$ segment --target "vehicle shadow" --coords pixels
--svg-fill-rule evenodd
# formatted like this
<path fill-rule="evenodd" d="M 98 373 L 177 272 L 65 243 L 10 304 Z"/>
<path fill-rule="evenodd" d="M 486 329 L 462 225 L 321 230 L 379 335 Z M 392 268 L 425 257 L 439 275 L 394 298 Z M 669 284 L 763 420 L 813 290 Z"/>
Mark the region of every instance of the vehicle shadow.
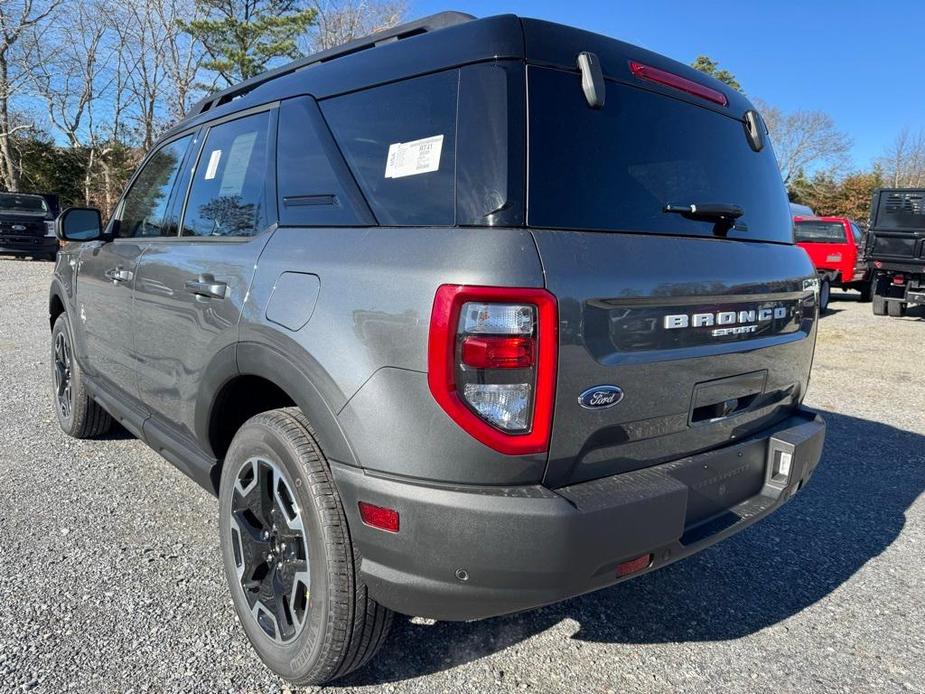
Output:
<path fill-rule="evenodd" d="M 777 512 L 738 535 L 677 564 L 617 586 L 534 611 L 470 623 L 440 622 L 428 625 L 399 616 L 385 647 L 369 666 L 337 683 L 346 686 L 397 681 L 437 672 L 503 650 L 570 618 L 580 626 L 570 638 L 591 642 L 638 644 L 736 639 L 778 623 L 824 598 L 894 542 L 905 524 L 905 511 L 925 489 L 925 437 L 880 423 L 822 411 L 829 427 L 822 461 L 808 487 Z"/>

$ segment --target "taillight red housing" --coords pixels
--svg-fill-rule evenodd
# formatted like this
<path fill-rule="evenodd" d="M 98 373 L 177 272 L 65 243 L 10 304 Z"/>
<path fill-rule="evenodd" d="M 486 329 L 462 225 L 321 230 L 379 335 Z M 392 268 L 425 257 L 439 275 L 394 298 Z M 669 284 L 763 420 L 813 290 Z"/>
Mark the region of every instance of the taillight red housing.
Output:
<path fill-rule="evenodd" d="M 431 318 L 428 351 L 428 381 L 431 393 L 443 410 L 465 431 L 490 448 L 507 455 L 525 455 L 548 451 L 551 430 L 557 366 L 558 319 L 556 298 L 545 289 L 443 285 L 436 291 Z"/>
<path fill-rule="evenodd" d="M 636 77 L 647 80 L 685 92 L 724 106 L 728 105 L 728 99 L 722 92 L 694 81 L 664 70 L 630 60 L 629 65 L 631 71 Z"/>

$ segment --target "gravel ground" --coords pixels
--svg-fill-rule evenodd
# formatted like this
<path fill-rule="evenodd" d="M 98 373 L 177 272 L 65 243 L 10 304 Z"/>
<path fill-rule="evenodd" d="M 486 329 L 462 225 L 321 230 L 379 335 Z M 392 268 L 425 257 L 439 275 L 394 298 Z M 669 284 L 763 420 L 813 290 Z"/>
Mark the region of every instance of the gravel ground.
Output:
<path fill-rule="evenodd" d="M 810 486 L 778 513 L 730 540 L 664 570 L 601 592 L 521 615 L 465 624 L 399 619 L 382 653 L 370 666 L 340 683 L 345 691 L 426 692 L 510 691 L 571 692 L 662 691 L 925 692 L 925 309 L 903 319 L 873 318 L 870 307 L 838 295 L 822 322 L 808 404 L 823 411 L 830 426 L 824 458 Z M 287 688 L 256 659 L 235 617 L 222 576 L 217 538 L 216 501 L 124 431 L 101 441 L 75 442 L 59 432 L 50 401 L 46 296 L 52 265 L 42 262 L 0 258 L 0 680 L 0 691 L 279 691 Z"/>

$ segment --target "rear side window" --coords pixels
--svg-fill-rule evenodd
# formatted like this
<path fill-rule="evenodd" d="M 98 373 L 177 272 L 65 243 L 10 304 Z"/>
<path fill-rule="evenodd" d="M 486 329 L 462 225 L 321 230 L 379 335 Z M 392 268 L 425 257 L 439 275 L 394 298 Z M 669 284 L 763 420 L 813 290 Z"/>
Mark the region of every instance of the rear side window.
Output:
<path fill-rule="evenodd" d="M 268 175 L 267 156 L 270 112 L 263 112 L 214 126 L 209 130 L 197 164 L 182 224 L 182 236 L 229 237 L 253 236 L 267 226 L 267 183 Z"/>
<path fill-rule="evenodd" d="M 799 221 L 794 224 L 794 240 L 798 243 L 846 243 L 845 230 L 843 224 L 836 222 L 806 221 Z"/>
<path fill-rule="evenodd" d="M 715 110 L 608 79 L 605 108 L 596 111 L 587 105 L 578 74 L 531 66 L 528 75 L 529 119 L 529 183 L 528 224 L 541 227 L 713 236 L 713 223 L 688 219 L 663 211 L 666 204 L 727 203 L 740 206 L 746 213 L 738 220 L 748 231 L 730 230 L 729 237 L 791 243 L 792 224 L 786 194 L 771 147 L 753 152 L 746 136 L 744 122 Z"/>
<path fill-rule="evenodd" d="M 319 105 L 378 222 L 386 226 L 447 226 L 455 224 L 455 165 L 458 70 L 408 80 L 328 100 Z"/>
<path fill-rule="evenodd" d="M 120 237 L 155 237 L 167 234 L 165 219 L 170 195 L 191 136 L 187 136 L 164 145 L 150 156 L 137 176 L 125 197 L 119 222 L 118 233 Z"/>

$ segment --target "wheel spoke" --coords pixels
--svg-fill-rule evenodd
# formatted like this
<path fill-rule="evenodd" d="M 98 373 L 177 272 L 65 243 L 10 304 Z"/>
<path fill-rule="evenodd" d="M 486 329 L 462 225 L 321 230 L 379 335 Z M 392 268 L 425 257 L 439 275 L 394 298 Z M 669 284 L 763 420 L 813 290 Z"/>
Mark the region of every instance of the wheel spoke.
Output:
<path fill-rule="evenodd" d="M 305 622 L 309 601 L 309 585 L 308 544 L 302 521 L 301 510 L 286 475 L 278 465 L 262 459 L 251 459 L 241 466 L 232 491 L 230 528 L 233 553 L 239 581 L 255 620 L 267 636 L 278 642 L 286 642 L 296 637 Z"/>

